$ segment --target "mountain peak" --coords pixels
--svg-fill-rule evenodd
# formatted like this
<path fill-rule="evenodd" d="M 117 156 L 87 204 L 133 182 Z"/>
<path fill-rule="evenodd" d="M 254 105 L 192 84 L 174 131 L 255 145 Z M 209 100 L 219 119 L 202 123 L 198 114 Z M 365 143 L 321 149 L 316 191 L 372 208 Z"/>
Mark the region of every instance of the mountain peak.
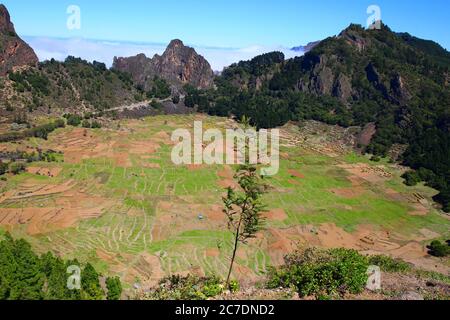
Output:
<path fill-rule="evenodd" d="M 168 48 L 183 47 L 184 47 L 184 43 L 180 40 L 179 39 L 175 39 L 173 40 L 169 43 Z"/>
<path fill-rule="evenodd" d="M 38 59 L 35 53 L 31 47 L 18 37 L 15 31 L 13 23 L 11 21 L 9 13 L 6 7 L 2 4 L 0 4 L 0 75 L 4 75 L 15 67 L 29 65 L 35 65 L 38 63 Z"/>
<path fill-rule="evenodd" d="M 214 74 L 208 61 L 196 52 L 195 49 L 184 45 L 182 41 L 178 39 L 174 39 L 169 44 L 162 56 L 156 55 L 151 59 L 141 55 L 125 58 L 114 58 L 113 68 L 122 71 L 130 73 L 136 83 L 147 90 L 152 87 L 152 82 L 155 76 L 164 79 L 171 85 L 179 90 L 187 83 L 195 87 L 202 88 L 210 88 L 213 84 Z"/>
<path fill-rule="evenodd" d="M 14 26 L 11 21 L 9 12 L 8 11 L 6 7 L 2 4 L 0 4 L 0 32 L 4 33 L 15 34 Z"/>

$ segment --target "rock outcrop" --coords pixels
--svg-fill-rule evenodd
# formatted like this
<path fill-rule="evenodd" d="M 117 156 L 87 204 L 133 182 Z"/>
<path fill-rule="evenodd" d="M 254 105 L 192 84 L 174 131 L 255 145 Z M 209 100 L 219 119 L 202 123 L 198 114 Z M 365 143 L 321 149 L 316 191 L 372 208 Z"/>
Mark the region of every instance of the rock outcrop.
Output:
<path fill-rule="evenodd" d="M 4 76 L 9 71 L 18 66 L 35 65 L 38 63 L 38 58 L 32 48 L 22 40 L 18 36 L 15 31 L 14 26 L 11 21 L 9 13 L 4 5 L 0 4 L 0 76 Z"/>
<path fill-rule="evenodd" d="M 189 84 L 197 88 L 210 88 L 213 84 L 214 74 L 208 61 L 200 55 L 192 48 L 185 46 L 181 40 L 172 40 L 162 56 L 156 55 L 152 58 L 148 58 L 143 53 L 133 57 L 123 58 L 114 57 L 113 68 L 120 71 L 130 73 L 135 83 L 147 90 L 152 87 L 152 81 L 156 76 L 165 80 L 176 89 L 180 89 L 184 85 Z"/>

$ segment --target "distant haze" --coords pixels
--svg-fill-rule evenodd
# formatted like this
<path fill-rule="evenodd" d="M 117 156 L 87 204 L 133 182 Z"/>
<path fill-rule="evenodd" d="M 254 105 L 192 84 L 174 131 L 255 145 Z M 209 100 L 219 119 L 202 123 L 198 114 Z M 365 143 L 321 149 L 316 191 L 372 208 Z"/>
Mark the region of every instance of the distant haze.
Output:
<path fill-rule="evenodd" d="M 69 55 L 82 58 L 91 62 L 94 60 L 103 62 L 110 68 L 114 57 L 127 57 L 142 53 L 151 58 L 156 54 L 162 54 L 166 48 L 168 44 L 158 43 L 116 42 L 75 38 L 66 39 L 58 38 L 36 37 L 30 37 L 24 36 L 23 38 L 35 51 L 41 61 L 53 59 L 62 61 Z M 269 47 L 256 45 L 244 48 L 228 48 L 206 47 L 197 46 L 186 43 L 189 46 L 194 47 L 197 52 L 205 57 L 211 65 L 213 70 L 220 71 L 225 67 L 242 60 L 248 60 L 260 54 L 275 51 L 280 51 L 284 53 L 287 59 L 296 56 L 301 56 L 304 52 L 294 51 L 289 48 L 278 46 Z"/>

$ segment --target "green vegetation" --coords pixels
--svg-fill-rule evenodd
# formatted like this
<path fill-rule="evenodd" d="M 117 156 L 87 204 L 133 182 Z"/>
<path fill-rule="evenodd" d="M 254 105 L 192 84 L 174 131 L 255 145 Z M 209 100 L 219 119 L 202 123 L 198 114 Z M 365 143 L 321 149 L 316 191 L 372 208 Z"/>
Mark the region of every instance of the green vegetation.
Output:
<path fill-rule="evenodd" d="M 0 136 L 0 142 L 7 142 L 20 140 L 31 137 L 47 139 L 48 134 L 59 128 L 65 127 L 65 122 L 62 118 L 55 121 L 47 124 L 41 125 L 19 132 L 13 132 L 2 134 Z"/>
<path fill-rule="evenodd" d="M 74 114 L 69 114 L 65 115 L 65 117 L 67 120 L 67 125 L 74 126 L 76 127 L 80 125 L 82 121 L 82 120 L 81 116 Z"/>
<path fill-rule="evenodd" d="M 120 300 L 122 292 L 122 287 L 121 282 L 119 277 L 115 277 L 111 278 L 107 278 L 106 281 L 106 286 L 108 291 L 107 294 L 107 300 Z"/>
<path fill-rule="evenodd" d="M 407 272 L 412 270 L 412 266 L 409 264 L 400 259 L 395 259 L 387 256 L 381 255 L 377 255 L 373 256 L 369 256 L 369 263 L 370 265 L 374 265 L 380 267 L 381 270 L 385 272 Z"/>
<path fill-rule="evenodd" d="M 295 287 L 301 297 L 313 296 L 320 298 L 337 295 L 342 296 L 348 293 L 360 293 L 364 288 L 368 279 L 367 270 L 369 265 L 366 257 L 361 255 L 356 250 L 339 249 L 323 250 L 310 248 L 287 256 L 285 260 L 285 265 L 278 269 L 273 268 L 269 274 L 268 287 L 273 288 L 283 287 L 287 288 L 291 287 Z"/>
<path fill-rule="evenodd" d="M 0 206 L 3 210 L 13 208 L 52 208 L 57 203 L 77 202 L 78 198 L 71 197 L 81 193 L 88 197 L 81 200 L 96 206 L 107 199 L 108 205 L 99 217 L 77 221 L 76 227 L 50 230 L 41 236 L 30 236 L 27 232 L 28 224 L 12 226 L 11 231 L 16 238 L 24 237 L 41 252 L 48 250 L 56 252 L 65 260 L 78 259 L 82 264 L 90 262 L 100 274 L 113 274 L 112 265 L 119 264 L 138 271 L 136 282 L 145 281 L 151 268 L 146 259 L 164 275 L 181 274 L 198 267 L 207 275 L 219 275 L 225 281 L 230 265 L 230 257 L 235 244 L 232 232 L 224 229 L 222 176 L 223 166 L 203 166 L 201 170 L 174 165 L 171 161 L 171 145 L 161 141 L 161 137 L 169 135 L 175 128 L 188 128 L 196 119 L 203 119 L 204 128 L 225 128 L 226 119 L 193 115 L 172 115 L 145 118 L 141 120 L 120 120 L 123 135 L 111 130 L 92 130 L 82 144 L 72 144 L 80 130 L 68 126 L 51 134 L 46 141 L 34 138 L 23 142 L 23 147 L 30 145 L 50 151 L 70 143 L 72 150 L 89 142 L 88 152 L 93 144 L 110 146 L 107 154 L 87 153 L 88 157 L 78 162 L 68 161 L 61 162 L 63 155 L 53 154 L 57 163 L 35 163 L 36 168 L 62 168 L 55 178 L 27 173 L 8 177 L 2 192 L 24 192 L 31 185 L 39 189 L 62 185 L 72 186 L 70 191 L 66 193 L 6 200 Z M 363 225 L 395 234 L 406 240 L 398 243 L 396 239 L 385 239 L 393 244 L 403 245 L 422 236 L 418 230 L 429 229 L 447 239 L 449 235 L 448 220 L 429 205 L 427 215 L 410 215 L 413 210 L 408 200 L 418 193 L 429 200 L 436 191 L 422 185 L 407 187 L 403 185 L 398 168 L 383 159 L 381 163 L 371 163 L 370 158 L 353 153 L 330 157 L 309 149 L 308 144 L 294 147 L 281 147 L 287 157 L 281 159 L 279 175 L 262 179 L 268 187 L 261 199 L 271 211 L 282 207 L 285 214 L 274 219 L 268 214 L 261 235 L 239 246 L 232 277 L 237 279 L 243 276 L 242 270 L 253 279 L 264 276 L 270 266 L 275 264 L 276 254 L 287 254 L 286 249 L 273 250 L 271 246 L 276 242 L 297 240 L 296 231 L 311 228 L 311 237 L 328 232 L 320 230 L 324 223 L 335 226 L 349 237 Z M 331 191 L 352 188 L 352 174 L 340 166 L 360 163 L 373 167 L 383 164 L 392 177 L 370 183 L 362 181 L 360 193 L 347 198 Z M 116 162 L 116 157 L 141 145 L 143 140 L 160 147 L 149 153 L 150 158 L 128 152 L 129 165 L 124 166 Z M 387 192 L 389 188 L 399 193 L 394 200 Z M 123 290 L 130 289 L 134 282 L 128 278 Z M 293 177 L 291 170 L 297 170 L 303 177 Z M 230 167 L 228 179 L 232 179 L 234 167 Z M 124 273 L 118 272 L 114 276 L 125 277 Z M 199 214 L 204 215 L 202 220 L 198 219 Z"/>
<path fill-rule="evenodd" d="M 68 277 L 71 275 L 66 272 L 69 266 L 82 266 L 76 260 L 70 261 L 65 261 L 49 253 L 39 256 L 33 251 L 29 243 L 24 240 L 15 240 L 7 233 L 2 241 L 0 241 L 0 300 L 97 300 L 105 298 L 105 294 L 100 286 L 99 276 L 95 269 L 89 264 L 86 264 L 81 272 L 81 288 L 72 290 L 68 289 Z M 117 296 L 120 287 L 120 283 L 116 278 L 112 287 L 112 296 Z M 108 283 L 112 283 L 110 279 Z"/>
<path fill-rule="evenodd" d="M 200 277 L 193 275 L 189 275 L 184 277 L 177 275 L 167 277 L 161 280 L 158 287 L 150 292 L 144 299 L 159 300 L 206 300 L 220 295 L 225 289 L 225 283 L 217 277 Z M 236 282 L 232 285 L 236 288 Z"/>
<path fill-rule="evenodd" d="M 7 163 L 3 162 L 0 162 L 0 176 L 1 176 L 8 172 L 8 167 L 9 167 Z"/>
<path fill-rule="evenodd" d="M 230 187 L 227 190 L 227 196 L 223 198 L 224 206 L 224 212 L 227 217 L 229 230 L 233 233 L 234 245 L 230 266 L 226 282 L 229 287 L 230 279 L 234 264 L 239 243 L 245 244 L 250 239 L 255 237 L 257 233 L 262 227 L 262 212 L 265 206 L 261 203 L 261 197 L 264 191 L 264 186 L 261 182 L 256 172 L 257 168 L 249 165 L 243 165 L 238 171 L 235 177 L 243 192 L 237 191 Z"/>
<path fill-rule="evenodd" d="M 150 98 L 164 99 L 169 98 L 171 94 L 171 90 L 169 85 L 165 80 L 161 78 L 155 77 L 153 80 L 152 84 L 152 88 L 147 94 L 147 98 L 152 99 Z"/>
<path fill-rule="evenodd" d="M 9 169 L 8 169 L 10 173 L 16 175 L 24 171 L 25 171 L 26 167 L 24 163 L 18 162 L 13 162 L 9 165 Z"/>
<path fill-rule="evenodd" d="M 444 257 L 450 254 L 450 245 L 446 243 L 442 243 L 441 241 L 436 240 L 432 242 L 431 243 L 428 247 L 429 250 L 429 254 L 436 257 Z"/>
<path fill-rule="evenodd" d="M 163 107 L 162 103 L 158 102 L 157 100 L 153 99 L 150 104 L 150 106 L 154 109 L 158 111 L 160 111 L 164 108 Z"/>
<path fill-rule="evenodd" d="M 179 104 L 180 102 L 180 96 L 178 95 L 174 95 L 172 99 L 172 102 L 175 104 Z"/>
<path fill-rule="evenodd" d="M 50 92 L 49 88 L 50 86 L 50 81 L 48 77 L 42 74 L 35 70 L 30 69 L 25 71 L 21 73 L 20 72 L 12 73 L 14 72 L 9 73 L 9 79 L 13 81 L 16 90 L 20 92 L 24 92 L 25 90 L 31 92 L 33 96 L 37 96 L 42 95 L 47 96 Z"/>
<path fill-rule="evenodd" d="M 11 109 L 33 112 L 39 108 L 49 112 L 54 109 L 67 111 L 68 110 L 75 111 L 76 106 L 82 105 L 93 111 L 100 111 L 135 102 L 135 96 L 139 94 L 139 101 L 142 96 L 134 85 L 130 76 L 115 70 L 108 70 L 104 64 L 95 61 L 91 63 L 81 59 L 70 56 L 63 62 L 59 62 L 52 59 L 39 64 L 39 68 L 34 68 L 23 71 L 9 73 L 9 77 L 17 94 L 12 96 L 5 103 Z"/>
<path fill-rule="evenodd" d="M 233 234 L 234 244 L 230 266 L 227 277 L 226 283 L 229 288 L 230 280 L 238 248 L 239 243 L 246 244 L 249 239 L 254 238 L 259 231 L 261 231 L 263 222 L 262 213 L 265 207 L 261 200 L 265 187 L 257 173 L 257 166 L 250 165 L 248 160 L 249 148 L 246 140 L 246 156 L 245 165 L 240 166 L 237 171 L 235 178 L 242 191 L 237 191 L 231 187 L 227 187 L 227 196 L 223 197 L 224 211 L 228 221 L 228 228 Z M 241 119 L 246 130 L 249 126 L 249 122 L 248 118 L 244 117 Z"/>
<path fill-rule="evenodd" d="M 450 115 L 450 91 L 445 84 L 450 68 L 450 54 L 439 45 L 393 32 L 384 24 L 380 30 L 367 30 L 357 25 L 350 25 L 340 36 L 326 39 L 304 56 L 284 61 L 283 55 L 276 52 L 257 57 L 252 60 L 229 66 L 216 81 L 217 90 L 187 92 L 185 105 L 190 106 L 199 105 L 199 111 L 220 116 L 234 115 L 238 119 L 245 115 L 252 119 L 252 124 L 259 128 L 269 128 L 282 125 L 291 120 L 311 119 L 343 126 L 363 126 L 369 123 L 375 123 L 377 128 L 376 134 L 365 151 L 375 155 L 374 160 L 386 156 L 393 144 L 408 144 L 402 159 L 405 164 L 416 170 L 423 168 L 433 173 L 420 178 L 430 186 L 441 191 L 434 199 L 443 204 L 444 211 L 450 211 L 450 189 L 448 172 L 450 172 Z M 367 45 L 363 51 L 357 48 L 363 43 Z"/>

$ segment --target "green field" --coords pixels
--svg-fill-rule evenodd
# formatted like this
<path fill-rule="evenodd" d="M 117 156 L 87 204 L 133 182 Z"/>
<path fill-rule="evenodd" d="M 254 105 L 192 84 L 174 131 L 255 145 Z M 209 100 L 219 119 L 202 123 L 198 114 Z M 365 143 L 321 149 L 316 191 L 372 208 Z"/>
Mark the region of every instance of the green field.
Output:
<path fill-rule="evenodd" d="M 8 225 L 2 221 L 3 228 L 10 230 L 16 237 L 26 237 L 40 253 L 51 250 L 67 258 L 76 258 L 81 261 L 89 260 L 104 273 L 119 274 L 127 284 L 149 281 L 162 274 L 196 271 L 225 275 L 231 248 L 231 234 L 227 231 L 224 217 L 220 219 L 220 209 L 224 188 L 220 186 L 222 166 L 203 166 L 199 168 L 176 167 L 170 160 L 171 146 L 161 133 L 165 132 L 169 137 L 175 128 L 189 128 L 199 116 L 158 116 L 139 121 L 132 120 L 115 123 L 113 128 L 89 130 L 87 135 L 71 139 L 72 127 L 60 129 L 52 133 L 48 141 L 33 139 L 25 144 L 45 148 L 54 148 L 70 141 L 75 157 L 78 143 L 80 150 L 93 148 L 101 141 L 107 150 L 96 155 L 86 152 L 86 157 L 76 162 L 32 163 L 34 167 L 63 168 L 59 175 L 51 177 L 27 173 L 9 177 L 2 185 L 2 194 L 13 193 L 30 185 L 60 185 L 71 180 L 70 189 L 63 192 L 19 198 L 11 197 L 0 202 L 0 218 L 6 208 L 65 208 L 67 202 L 76 209 L 81 205 L 98 205 L 99 201 L 104 205 L 100 217 L 79 220 L 71 227 L 30 235 L 27 222 Z M 269 209 L 283 209 L 286 216 L 282 219 L 268 219 L 262 234 L 239 252 L 235 276 L 240 277 L 263 275 L 269 265 L 279 263 L 283 254 L 300 243 L 305 246 L 313 238 L 312 244 L 320 244 L 322 237 L 334 237 L 320 226 L 333 225 L 351 238 L 363 226 L 376 236 L 381 231 L 389 233 L 387 248 L 392 248 L 392 254 L 396 255 L 395 249 L 416 242 L 424 247 L 433 237 L 447 239 L 450 234 L 450 220 L 432 206 L 431 198 L 436 192 L 424 186 L 410 187 L 403 186 L 400 169 L 386 161 L 375 163 L 368 158 L 351 152 L 332 157 L 317 153 L 307 146 L 282 147 L 283 157 L 279 174 L 264 181 L 272 187 L 263 198 Z M 369 167 L 382 167 L 388 176 L 372 182 L 361 179 L 357 194 L 344 196 L 331 190 L 353 190 L 350 172 L 341 166 L 347 164 L 364 164 Z M 152 141 L 160 147 L 149 155 L 128 150 L 137 142 Z M 224 118 L 202 117 L 205 127 L 225 127 L 228 122 Z M 426 214 L 412 215 L 418 203 L 413 200 L 416 193 L 425 199 L 420 206 Z M 360 243 L 355 239 L 354 245 L 361 246 L 361 250 L 382 250 L 375 245 Z M 117 155 L 127 158 L 127 165 L 118 164 Z M 423 230 L 432 231 L 433 236 L 423 236 Z M 301 173 L 302 177 L 294 176 L 291 170 Z M 198 219 L 199 214 L 204 216 L 203 220 Z M 302 228 L 307 231 L 295 233 Z"/>

